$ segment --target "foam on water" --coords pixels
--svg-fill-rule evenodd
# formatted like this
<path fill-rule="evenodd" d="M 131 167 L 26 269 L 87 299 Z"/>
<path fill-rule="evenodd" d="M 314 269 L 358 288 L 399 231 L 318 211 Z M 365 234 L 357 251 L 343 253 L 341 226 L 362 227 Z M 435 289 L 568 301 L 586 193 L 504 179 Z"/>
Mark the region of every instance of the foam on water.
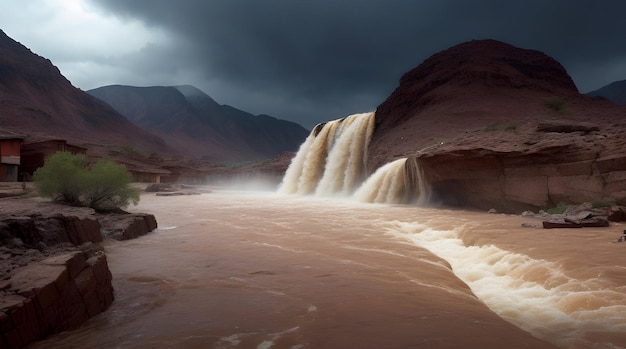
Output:
<path fill-rule="evenodd" d="M 532 259 L 528 256 L 501 249 L 493 245 L 475 246 L 466 246 L 455 230 L 447 231 L 434 230 L 423 224 L 394 221 L 388 224 L 387 232 L 396 237 L 406 239 L 444 259 L 452 266 L 453 272 L 471 288 L 474 294 L 501 317 L 538 337 L 564 347 L 575 347 L 583 342 L 587 334 L 606 332 L 623 333 L 626 329 L 626 300 L 623 296 L 624 290 L 606 288 L 598 279 L 579 280 L 571 278 L 563 272 L 559 265 L 548 261 Z M 614 348 L 612 344 L 605 345 L 596 343 L 595 348 Z"/>

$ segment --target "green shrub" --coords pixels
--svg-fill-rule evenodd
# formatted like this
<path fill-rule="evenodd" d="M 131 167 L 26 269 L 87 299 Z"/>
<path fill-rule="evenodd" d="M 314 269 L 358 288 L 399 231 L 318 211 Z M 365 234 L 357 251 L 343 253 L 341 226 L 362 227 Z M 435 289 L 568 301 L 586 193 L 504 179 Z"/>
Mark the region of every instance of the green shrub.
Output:
<path fill-rule="evenodd" d="M 35 171 L 33 178 L 41 196 L 48 197 L 65 202 L 72 205 L 78 205 L 80 201 L 81 192 L 87 176 L 87 162 L 84 155 L 73 155 L 67 152 L 59 152 L 46 159 L 44 166 Z"/>
<path fill-rule="evenodd" d="M 553 97 L 548 99 L 545 101 L 546 106 L 556 111 L 563 111 L 565 102 L 562 98 L 557 97 Z"/>
<path fill-rule="evenodd" d="M 592 202 L 592 208 L 603 208 L 610 207 L 616 204 L 616 200 L 613 198 L 603 198 L 605 199 L 596 200 Z"/>
<path fill-rule="evenodd" d="M 91 207 L 98 210 L 110 210 L 121 207 L 126 207 L 132 202 L 136 205 L 139 200 L 138 190 L 128 187 L 133 178 L 123 165 L 117 164 L 109 160 L 103 159 L 94 164 L 89 168 L 85 156 L 81 154 L 75 155 L 65 152 L 59 152 L 46 159 L 44 166 L 35 171 L 33 179 L 42 197 L 48 197 L 65 202 L 71 205 Z"/>
<path fill-rule="evenodd" d="M 150 154 L 131 145 L 125 145 L 120 148 L 120 152 L 121 152 L 128 155 L 143 158 L 147 158 L 151 155 Z"/>
<path fill-rule="evenodd" d="M 547 213 L 552 214 L 562 214 L 567 210 L 568 206 L 566 203 L 562 202 L 559 202 L 556 207 L 551 208 L 547 210 Z"/>
<path fill-rule="evenodd" d="M 511 124 L 504 126 L 504 130 L 508 132 L 511 131 L 515 131 L 516 129 L 516 125 L 512 124 Z"/>
<path fill-rule="evenodd" d="M 497 121 L 496 123 L 493 123 L 485 127 L 483 130 L 487 132 L 490 132 L 498 130 L 500 125 Z"/>

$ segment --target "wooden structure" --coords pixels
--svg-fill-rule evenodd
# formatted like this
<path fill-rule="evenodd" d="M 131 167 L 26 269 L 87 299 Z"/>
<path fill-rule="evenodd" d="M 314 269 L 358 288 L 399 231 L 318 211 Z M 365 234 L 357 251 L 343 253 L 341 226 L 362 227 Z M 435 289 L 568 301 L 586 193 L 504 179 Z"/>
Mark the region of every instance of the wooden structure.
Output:
<path fill-rule="evenodd" d="M 20 172 L 29 180 L 31 179 L 33 174 L 38 168 L 43 166 L 46 158 L 58 152 L 62 151 L 69 152 L 73 154 L 86 154 L 87 149 L 79 146 L 68 144 L 66 140 L 56 139 L 58 140 L 49 140 L 38 142 L 28 143 L 22 144 L 21 157 L 21 165 Z"/>
<path fill-rule="evenodd" d="M 18 137 L 10 136 L 0 136 L 0 182 L 14 182 L 19 180 L 19 168 L 21 160 L 20 152 L 23 139 Z"/>

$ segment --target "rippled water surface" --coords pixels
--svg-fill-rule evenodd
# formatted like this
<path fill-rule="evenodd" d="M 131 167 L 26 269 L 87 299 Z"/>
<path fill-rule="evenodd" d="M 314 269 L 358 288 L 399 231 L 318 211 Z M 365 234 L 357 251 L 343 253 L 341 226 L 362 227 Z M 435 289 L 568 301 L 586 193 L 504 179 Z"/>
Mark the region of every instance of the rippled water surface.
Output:
<path fill-rule="evenodd" d="M 520 228 L 522 222 L 540 224 L 528 218 L 428 208 L 355 203 L 349 201 L 218 190 L 212 193 L 195 196 L 159 197 L 146 193 L 134 211 L 154 213 L 160 229 L 136 240 L 106 243 L 106 251 L 113 274 L 116 300 L 109 310 L 75 331 L 64 333 L 31 346 L 35 348 L 454 348 L 611 348 L 626 347 L 626 244 L 614 243 L 625 227 L 617 224 L 609 228 L 564 230 Z"/>

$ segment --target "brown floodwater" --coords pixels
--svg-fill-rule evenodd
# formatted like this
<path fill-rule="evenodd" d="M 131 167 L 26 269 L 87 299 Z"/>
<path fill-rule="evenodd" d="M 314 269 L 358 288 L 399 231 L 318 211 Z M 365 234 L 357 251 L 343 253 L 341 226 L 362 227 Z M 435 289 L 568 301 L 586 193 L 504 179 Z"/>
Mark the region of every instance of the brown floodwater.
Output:
<path fill-rule="evenodd" d="M 489 348 L 626 348 L 626 244 L 615 243 L 625 226 L 563 230 L 521 228 L 521 222 L 541 224 L 532 218 L 400 205 L 364 204 L 346 200 L 283 196 L 268 192 L 217 191 L 197 196 L 158 197 L 147 193 L 132 211 L 154 213 L 160 227 L 149 235 L 130 241 L 105 243 L 108 261 L 114 277 L 115 301 L 109 310 L 97 316 L 78 329 L 35 343 L 31 348 Z"/>

